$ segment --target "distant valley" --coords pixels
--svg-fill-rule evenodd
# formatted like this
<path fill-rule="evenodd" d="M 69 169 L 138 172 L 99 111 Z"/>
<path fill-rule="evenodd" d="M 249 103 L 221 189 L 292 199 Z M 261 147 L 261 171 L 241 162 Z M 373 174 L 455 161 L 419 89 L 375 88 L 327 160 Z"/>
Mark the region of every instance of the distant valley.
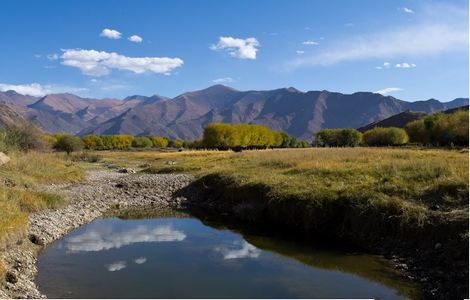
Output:
<path fill-rule="evenodd" d="M 118 134 L 123 133 L 135 135 L 158 135 L 188 140 L 199 139 L 202 135 L 204 126 L 212 122 L 241 123 L 251 123 L 265 125 L 275 130 L 282 130 L 301 139 L 311 140 L 314 133 L 323 128 L 331 128 L 344 127 L 359 128 L 406 111 L 429 113 L 468 105 L 468 98 L 458 98 L 449 102 L 441 102 L 435 99 L 412 102 L 408 102 L 389 96 L 368 92 L 359 92 L 352 94 L 347 94 L 325 91 L 314 91 L 302 92 L 294 88 L 285 88 L 263 91 L 239 91 L 223 85 L 216 85 L 202 90 L 184 93 L 174 98 L 155 95 L 150 97 L 137 95 L 127 97 L 123 99 L 100 99 L 84 98 L 71 94 L 52 94 L 41 97 L 33 97 L 19 94 L 14 91 L 0 92 L 0 100 L 3 104 L 0 109 L 7 106 L 23 118 L 32 122 L 47 132 L 64 132 L 81 135 L 90 133 L 97 134 Z"/>

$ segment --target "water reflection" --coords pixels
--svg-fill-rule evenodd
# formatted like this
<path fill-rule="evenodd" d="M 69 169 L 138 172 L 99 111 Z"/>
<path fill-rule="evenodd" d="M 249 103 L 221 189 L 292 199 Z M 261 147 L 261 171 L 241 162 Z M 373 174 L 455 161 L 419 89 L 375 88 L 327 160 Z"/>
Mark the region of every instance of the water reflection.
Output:
<path fill-rule="evenodd" d="M 68 251 L 75 252 L 86 252 L 108 250 L 114 248 L 118 248 L 135 243 L 144 242 L 158 242 L 181 241 L 186 238 L 186 234 L 182 231 L 173 229 L 170 225 L 161 225 L 154 227 L 142 225 L 133 228 L 125 229 L 121 231 L 114 231 L 112 226 L 107 226 L 95 228 L 92 228 L 81 234 L 69 238 L 65 246 Z"/>
<path fill-rule="evenodd" d="M 227 247 L 216 247 L 215 250 L 223 254 L 223 258 L 226 260 L 245 258 L 258 258 L 261 253 L 261 250 L 250 244 L 245 241 L 242 241 L 241 244 L 242 244 L 240 249 L 231 249 Z M 240 242 L 235 240 L 234 244 L 238 247 L 240 247 Z"/>
<path fill-rule="evenodd" d="M 109 265 L 106 265 L 106 268 L 111 272 L 118 271 L 123 269 L 126 268 L 126 262 L 124 261 L 117 261 Z"/>
<path fill-rule="evenodd" d="M 137 220 L 123 220 L 112 218 L 95 221 L 79 228 L 50 246 L 39 257 L 37 282 L 41 291 L 51 298 L 369 298 L 392 299 L 415 298 L 414 287 L 373 256 L 347 254 L 326 249 L 321 251 L 308 245 L 267 236 L 240 234 L 234 230 L 217 229 L 202 223 L 197 219 L 189 217 L 171 217 Z"/>
<path fill-rule="evenodd" d="M 133 261 L 137 264 L 144 264 L 147 260 L 147 258 L 145 257 L 140 257 L 136 259 Z"/>

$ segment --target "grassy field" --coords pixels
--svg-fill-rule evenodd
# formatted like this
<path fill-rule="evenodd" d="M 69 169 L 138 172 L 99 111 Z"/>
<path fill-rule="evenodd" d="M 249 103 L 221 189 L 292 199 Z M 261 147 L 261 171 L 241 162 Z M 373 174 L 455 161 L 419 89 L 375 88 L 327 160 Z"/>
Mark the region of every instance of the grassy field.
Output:
<path fill-rule="evenodd" d="M 424 246 L 426 238 L 431 246 L 438 241 L 453 239 L 462 242 L 468 241 L 468 151 L 429 149 L 369 148 L 309 148 L 235 152 L 223 151 L 189 151 L 166 153 L 152 151 L 130 152 L 99 152 L 104 161 L 123 166 L 139 167 L 148 173 L 189 173 L 197 176 L 200 189 L 209 191 L 206 196 L 214 198 L 214 203 L 226 203 L 230 206 L 237 207 L 238 217 L 249 220 L 258 219 L 268 220 L 299 229 L 366 243 L 374 237 L 379 238 L 386 237 Z M 258 207 L 256 211 L 245 207 Z"/>
<path fill-rule="evenodd" d="M 468 202 L 468 152 L 440 150 L 391 149 L 381 148 L 312 148 L 308 149 L 287 149 L 256 151 L 246 151 L 239 153 L 224 151 L 192 151 L 165 153 L 148 151 L 144 152 L 99 152 L 104 160 L 115 164 L 145 168 L 146 173 L 190 173 L 200 177 L 210 174 L 218 174 L 232 179 L 242 185 L 266 185 L 272 197 L 293 198 L 310 201 L 334 200 L 340 197 L 360 198 L 378 202 L 383 201 L 400 202 L 403 207 L 418 214 L 424 213 L 428 208 L 439 206 L 441 210 L 448 211 L 466 209 Z"/>
<path fill-rule="evenodd" d="M 83 171 L 75 164 L 63 159 L 63 155 L 48 153 L 28 152 L 30 153 L 10 153 L 11 161 L 4 165 L 0 166 L 0 251 L 9 243 L 18 239 L 26 230 L 28 214 L 45 208 L 57 207 L 63 204 L 64 200 L 59 196 L 55 194 L 36 191 L 37 186 L 41 184 L 56 183 L 75 181 L 82 179 L 83 175 Z M 4 270 L 0 259 L 0 276 Z"/>

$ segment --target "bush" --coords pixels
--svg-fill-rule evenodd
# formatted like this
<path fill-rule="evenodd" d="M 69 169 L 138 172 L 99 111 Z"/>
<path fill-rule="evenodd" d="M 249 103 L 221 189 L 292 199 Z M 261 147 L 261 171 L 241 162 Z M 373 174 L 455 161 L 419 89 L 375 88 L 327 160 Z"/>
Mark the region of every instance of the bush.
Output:
<path fill-rule="evenodd" d="M 132 147 L 141 148 L 149 148 L 153 146 L 153 144 L 151 140 L 147 137 L 136 137 L 132 142 Z"/>
<path fill-rule="evenodd" d="M 379 127 L 366 131 L 363 135 L 363 140 L 366 145 L 371 146 L 393 146 L 406 144 L 408 142 L 409 138 L 405 130 L 400 128 L 390 127 L 386 128 Z"/>
<path fill-rule="evenodd" d="M 337 129 L 324 129 L 317 132 L 316 136 L 315 145 L 323 147 L 327 146 L 330 147 L 353 147 L 358 146 L 361 142 L 362 138 L 362 134 L 358 131 L 354 129 L 350 128 L 341 128 Z"/>
<path fill-rule="evenodd" d="M 153 145 L 153 147 L 158 148 L 165 148 L 167 147 L 169 142 L 167 138 L 162 137 L 158 136 L 151 136 L 150 139 Z"/>
<path fill-rule="evenodd" d="M 70 135 L 63 135 L 58 138 L 58 139 L 56 143 L 54 144 L 53 148 L 58 151 L 63 151 L 69 154 L 72 152 L 81 150 L 84 148 L 84 144 L 82 140 L 78 137 Z"/>
<path fill-rule="evenodd" d="M 0 151 L 5 151 L 5 152 L 18 150 L 23 151 L 27 151 L 35 149 L 40 149 L 44 148 L 45 144 L 42 138 L 42 134 L 40 130 L 32 124 L 21 126 L 10 126 L 7 128 L 0 128 Z"/>
<path fill-rule="evenodd" d="M 103 148 L 104 147 L 102 138 L 100 136 L 96 135 L 85 135 L 82 139 L 84 143 L 86 148 L 90 150 L 98 150 Z"/>
<path fill-rule="evenodd" d="M 72 161 L 83 161 L 87 162 L 94 163 L 101 161 L 102 157 L 94 153 L 85 152 L 81 152 L 81 153 L 73 155 L 71 158 Z"/>

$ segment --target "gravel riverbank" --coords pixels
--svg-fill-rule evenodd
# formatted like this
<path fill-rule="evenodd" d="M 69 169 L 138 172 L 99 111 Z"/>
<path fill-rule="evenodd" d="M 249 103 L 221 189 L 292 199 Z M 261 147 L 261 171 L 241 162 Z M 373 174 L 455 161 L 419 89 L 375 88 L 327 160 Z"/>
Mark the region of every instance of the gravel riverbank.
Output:
<path fill-rule="evenodd" d="M 147 207 L 151 206 L 166 207 L 178 207 L 186 198 L 173 196 L 174 192 L 186 186 L 194 180 L 191 176 L 185 175 L 167 174 L 157 175 L 121 173 L 109 170 L 94 170 L 88 172 L 86 181 L 80 183 L 44 186 L 45 190 L 62 194 L 68 201 L 68 205 L 62 208 L 54 210 L 50 209 L 31 214 L 29 218 L 29 228 L 27 236 L 6 250 L 3 258 L 7 268 L 6 282 L 0 288 L 0 298 L 46 298 L 38 289 L 34 281 L 37 270 L 37 256 L 42 248 L 58 239 L 72 230 L 101 216 L 110 209 L 115 208 Z"/>

